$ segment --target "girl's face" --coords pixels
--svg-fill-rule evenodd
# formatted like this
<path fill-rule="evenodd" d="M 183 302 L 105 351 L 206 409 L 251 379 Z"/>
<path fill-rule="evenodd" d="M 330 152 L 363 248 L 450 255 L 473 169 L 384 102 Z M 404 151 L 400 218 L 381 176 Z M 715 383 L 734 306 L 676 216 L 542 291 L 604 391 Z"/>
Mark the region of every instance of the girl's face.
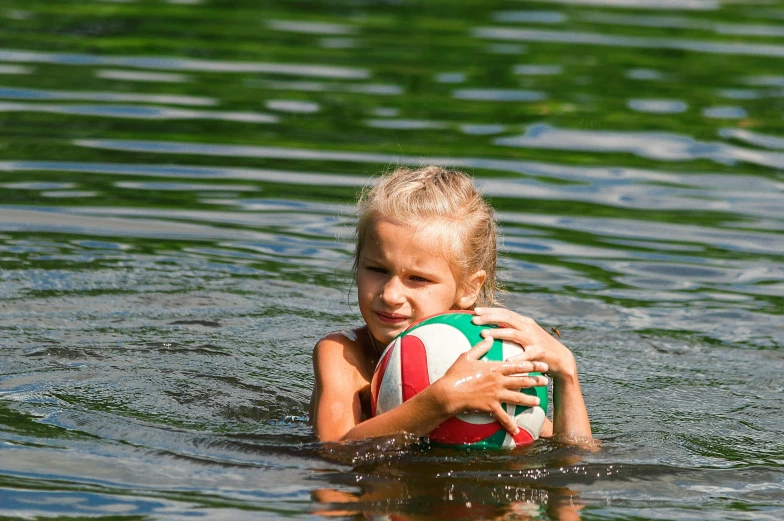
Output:
<path fill-rule="evenodd" d="M 457 308 L 465 309 L 473 305 L 485 276 L 484 271 L 479 271 L 469 278 L 466 289 L 456 279 L 449 261 L 437 253 L 443 249 L 434 246 L 434 241 L 442 240 L 434 233 L 399 224 L 383 219 L 378 219 L 369 226 L 357 266 L 357 279 L 358 301 L 361 314 L 373 336 L 384 347 L 401 332 L 415 322 L 429 316 Z"/>

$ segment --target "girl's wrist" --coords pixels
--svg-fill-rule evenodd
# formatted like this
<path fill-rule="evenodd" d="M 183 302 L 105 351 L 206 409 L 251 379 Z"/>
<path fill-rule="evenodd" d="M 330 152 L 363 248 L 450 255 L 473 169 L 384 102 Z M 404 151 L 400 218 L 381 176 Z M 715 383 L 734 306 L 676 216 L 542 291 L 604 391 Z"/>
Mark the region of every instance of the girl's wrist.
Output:
<path fill-rule="evenodd" d="M 548 373 L 551 377 L 554 383 L 560 385 L 567 385 L 574 384 L 578 382 L 578 378 L 577 374 L 576 370 L 567 372 L 562 372 L 556 375 L 550 374 Z"/>
<path fill-rule="evenodd" d="M 563 383 L 572 383 L 577 381 L 577 366 L 573 355 L 570 353 L 568 362 L 559 367 L 555 371 L 551 370 L 547 374 L 552 377 L 554 381 L 557 381 Z"/>
<path fill-rule="evenodd" d="M 446 417 L 450 417 L 456 415 L 459 411 L 454 402 L 449 395 L 447 387 L 442 378 L 433 383 L 429 388 L 432 394 L 432 397 L 435 402 L 436 408 Z"/>

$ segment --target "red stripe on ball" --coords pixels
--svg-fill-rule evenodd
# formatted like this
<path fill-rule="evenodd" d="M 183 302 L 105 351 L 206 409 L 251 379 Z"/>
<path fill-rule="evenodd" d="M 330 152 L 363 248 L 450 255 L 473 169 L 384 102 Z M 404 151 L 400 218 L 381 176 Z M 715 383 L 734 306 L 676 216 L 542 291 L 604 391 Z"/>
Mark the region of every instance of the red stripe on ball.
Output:
<path fill-rule="evenodd" d="M 456 417 L 452 417 L 441 424 L 431 432 L 430 436 L 431 440 L 445 444 L 459 444 L 474 443 L 486 439 L 499 431 L 503 427 L 497 421 L 485 424 L 474 424 L 463 421 Z"/>
<path fill-rule="evenodd" d="M 377 409 L 378 395 L 392 354 L 395 349 L 388 349 L 383 357 L 378 364 L 373 376 L 371 383 L 371 414 L 376 417 L 377 414 Z"/>
<path fill-rule="evenodd" d="M 414 335 L 402 337 L 400 344 L 401 369 L 402 391 L 403 402 L 408 400 L 426 388 L 430 385 L 429 376 L 427 366 L 427 358 L 426 349 L 422 341 Z"/>
<path fill-rule="evenodd" d="M 514 441 L 517 446 L 526 445 L 530 445 L 535 441 L 532 435 L 526 430 L 520 427 L 518 434 L 513 436 Z"/>

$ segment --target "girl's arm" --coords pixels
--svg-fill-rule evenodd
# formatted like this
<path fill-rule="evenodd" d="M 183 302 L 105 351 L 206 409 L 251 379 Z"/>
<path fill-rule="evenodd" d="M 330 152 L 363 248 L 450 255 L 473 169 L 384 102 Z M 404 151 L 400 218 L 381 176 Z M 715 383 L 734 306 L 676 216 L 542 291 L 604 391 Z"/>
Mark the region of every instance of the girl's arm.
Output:
<path fill-rule="evenodd" d="M 339 335 L 330 335 L 319 342 L 314 351 L 314 367 L 316 382 L 312 406 L 314 428 L 320 441 L 344 441 L 407 433 L 417 436 L 426 435 L 445 420 L 467 409 L 489 412 L 510 432 L 515 433 L 518 427 L 500 404 L 504 402 L 530 406 L 538 404 L 538 399 L 519 392 L 520 388 L 543 385 L 546 381 L 545 377 L 512 376 L 518 374 L 536 371 L 545 372 L 547 367 L 545 363 L 528 361 L 486 362 L 478 359 L 492 347 L 492 341 L 483 341 L 459 357 L 442 378 L 400 406 L 378 416 L 363 421 L 361 393 L 369 383 L 362 375 L 362 363 L 368 363 L 357 343 Z"/>
<path fill-rule="evenodd" d="M 553 378 L 553 419 L 552 426 L 546 425 L 542 432 L 542 436 L 555 435 L 567 438 L 584 440 L 592 438 L 591 428 L 578 378 L 576 362 L 570 350 L 542 328 L 533 320 L 503 308 L 475 308 L 476 315 L 473 320 L 475 324 L 493 324 L 505 327 L 482 332 L 498 339 L 511 341 L 523 346 L 525 352 L 512 360 L 544 361 L 549 367 L 548 374 Z"/>

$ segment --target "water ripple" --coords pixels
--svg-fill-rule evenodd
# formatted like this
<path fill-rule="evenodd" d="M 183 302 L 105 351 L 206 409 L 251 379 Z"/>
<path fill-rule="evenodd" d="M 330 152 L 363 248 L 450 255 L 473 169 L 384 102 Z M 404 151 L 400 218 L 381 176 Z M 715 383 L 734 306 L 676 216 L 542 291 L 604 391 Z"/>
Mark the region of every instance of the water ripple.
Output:
<path fill-rule="evenodd" d="M 0 64 L 0 74 L 12 75 L 16 75 L 31 74 L 34 69 L 30 67 L 18 65 L 14 65 Z"/>
<path fill-rule="evenodd" d="M 673 114 L 685 112 L 689 106 L 685 102 L 678 100 L 652 99 L 633 99 L 628 101 L 627 106 L 633 110 L 643 112 L 657 114 Z"/>
<path fill-rule="evenodd" d="M 442 122 L 423 120 L 401 119 L 369 119 L 364 121 L 366 125 L 373 128 L 392 129 L 406 129 L 410 130 L 433 129 L 445 128 L 446 124 Z"/>
<path fill-rule="evenodd" d="M 463 100 L 482 101 L 510 102 L 523 101 L 540 101 L 546 99 L 547 95 L 543 92 L 526 90 L 512 89 L 460 89 L 454 91 L 452 94 L 454 98 Z"/>
<path fill-rule="evenodd" d="M 622 8 L 631 8 L 665 10 L 683 10 L 712 11 L 721 8 L 721 3 L 717 0 L 545 0 L 552 3 L 571 5 Z"/>
<path fill-rule="evenodd" d="M 315 77 L 351 79 L 366 79 L 371 75 L 367 69 L 323 65 L 253 62 L 236 62 L 203 60 L 173 57 L 109 56 L 102 56 L 87 54 L 46 53 L 42 52 L 7 49 L 0 49 L 0 61 L 31 63 L 46 63 L 82 66 L 112 66 L 172 70 L 231 73 L 265 73 Z"/>
<path fill-rule="evenodd" d="M 749 130 L 734 128 L 724 128 L 719 131 L 719 135 L 723 138 L 728 139 L 735 139 L 751 145 L 767 148 L 769 149 L 784 150 L 784 137 L 757 133 Z"/>
<path fill-rule="evenodd" d="M 191 80 L 188 75 L 176 73 L 160 73 L 133 71 L 118 69 L 100 69 L 95 71 L 96 77 L 106 79 L 126 81 L 151 82 L 170 83 L 183 83 Z"/>
<path fill-rule="evenodd" d="M 311 114 L 319 112 L 320 108 L 319 104 L 311 102 L 296 100 L 266 100 L 265 105 L 268 109 L 282 112 L 298 114 Z"/>
<path fill-rule="evenodd" d="M 357 84 L 335 83 L 292 81 L 249 80 L 245 83 L 250 86 L 255 86 L 267 89 L 308 92 L 343 92 L 385 96 L 395 96 L 403 94 L 404 90 L 402 86 L 393 84 Z"/>
<path fill-rule="evenodd" d="M 357 31 L 356 27 L 344 24 L 321 22 L 317 22 L 298 20 L 267 20 L 267 26 L 273 30 L 300 33 L 309 34 L 334 35 L 344 35 L 353 34 Z"/>
<path fill-rule="evenodd" d="M 83 116 L 93 116 L 117 118 L 163 120 L 196 119 L 217 120 L 248 123 L 278 123 L 278 117 L 270 114 L 245 112 L 207 111 L 147 105 L 118 105 L 114 104 L 98 105 L 79 105 L 73 104 L 63 105 L 43 103 L 18 103 L 0 102 L 0 112 L 35 112 Z"/>
<path fill-rule="evenodd" d="M 68 91 L 22 88 L 0 87 L 0 98 L 25 100 L 48 101 L 54 100 L 63 101 L 96 101 L 152 103 L 199 106 L 216 106 L 219 102 L 213 98 L 181 95 L 147 94 L 112 92 Z"/>
<path fill-rule="evenodd" d="M 715 107 L 707 107 L 702 110 L 702 115 L 706 117 L 718 119 L 742 119 L 748 117 L 748 113 L 743 107 L 731 106 L 717 106 Z"/>
<path fill-rule="evenodd" d="M 670 161 L 689 161 L 699 159 L 709 159 L 722 164 L 733 164 L 737 162 L 746 162 L 777 169 L 784 168 L 784 154 L 767 152 L 744 148 L 719 142 L 698 141 L 688 136 L 670 133 L 637 131 L 628 132 L 618 131 L 600 131 L 576 129 L 559 129 L 546 124 L 536 124 L 527 128 L 525 134 L 519 136 L 496 138 L 493 143 L 503 146 L 597 152 L 626 152 L 650 159 Z"/>
<path fill-rule="evenodd" d="M 784 134 L 781 116 L 784 0 L 555 0 L 489 7 L 481 2 L 356 2 L 298 7 L 282 1 L 230 8 L 201 0 L 117 1 L 80 4 L 77 9 L 39 0 L 0 11 L 6 48 L 0 50 L 0 116 L 6 130 L 0 146 L 0 512 L 9 517 L 110 517 L 268 519 L 328 516 L 447 519 L 564 518 L 779 519 L 784 513 L 781 376 L 784 353 L 784 204 Z M 591 453 L 546 440 L 512 452 L 449 450 L 404 437 L 344 444 L 318 444 L 306 418 L 313 383 L 311 348 L 325 332 L 361 325 L 351 271 L 354 214 L 349 204 L 378 171 L 433 163 L 469 171 L 498 212 L 504 305 L 536 319 L 547 331 L 554 325 L 575 356 L 599 450 Z"/>
<path fill-rule="evenodd" d="M 310 185 L 360 187 L 367 181 L 365 177 L 324 173 L 311 171 L 305 172 L 277 169 L 168 165 L 71 162 L 49 161 L 0 161 L 0 171 L 46 171 L 81 172 L 116 175 L 137 175 L 149 177 L 207 179 L 238 179 L 271 182 L 278 182 L 283 176 L 289 183 Z"/>
<path fill-rule="evenodd" d="M 541 65 L 521 64 L 513 67 L 513 71 L 515 74 L 527 76 L 540 76 L 559 75 L 564 71 L 561 65 Z"/>
<path fill-rule="evenodd" d="M 495 11 L 492 17 L 494 21 L 504 23 L 532 23 L 555 24 L 563 23 L 567 20 L 567 16 L 563 12 L 553 11 L 517 10 Z"/>
<path fill-rule="evenodd" d="M 472 158 L 427 158 L 428 163 L 506 171 L 527 175 L 544 176 L 590 184 L 586 186 L 550 186 L 534 180 L 520 181 L 486 179 L 479 182 L 482 188 L 488 195 L 534 198 L 550 198 L 584 200 L 625 207 L 676 208 L 691 209 L 698 208 L 780 218 L 781 210 L 777 201 L 783 185 L 778 182 L 752 176 L 718 176 L 711 174 L 682 174 L 613 167 L 578 167 L 537 162 Z M 11 171 L 44 170 L 76 171 L 165 177 L 251 179 L 275 182 L 278 175 L 285 175 L 291 183 L 302 184 L 317 183 L 334 186 L 361 186 L 368 181 L 363 177 L 226 167 L 182 167 L 155 165 L 139 165 L 12 161 L 0 163 L 0 170 Z M 262 147 L 161 142 L 82 140 L 76 143 L 83 146 L 121 150 L 216 155 L 354 162 L 377 164 L 421 164 L 423 158 L 351 152 L 336 152 L 278 147 Z M 631 184 L 634 181 L 674 183 L 702 191 L 657 187 L 644 193 Z M 577 137 L 573 140 L 577 147 L 584 144 L 581 132 L 576 130 Z M 552 140 L 553 146 L 569 146 L 570 140 Z M 604 142 L 613 147 L 623 146 L 617 140 L 608 138 Z M 635 143 L 645 147 L 651 144 L 641 136 Z"/>
<path fill-rule="evenodd" d="M 784 58 L 784 46 L 775 44 L 731 42 L 724 42 L 670 38 L 625 36 L 571 31 L 559 31 L 525 28 L 483 27 L 479 27 L 472 30 L 474 37 L 489 39 L 534 42 L 548 42 L 605 46 L 650 49 L 673 49 L 694 52 L 727 55 L 771 57 Z"/>

